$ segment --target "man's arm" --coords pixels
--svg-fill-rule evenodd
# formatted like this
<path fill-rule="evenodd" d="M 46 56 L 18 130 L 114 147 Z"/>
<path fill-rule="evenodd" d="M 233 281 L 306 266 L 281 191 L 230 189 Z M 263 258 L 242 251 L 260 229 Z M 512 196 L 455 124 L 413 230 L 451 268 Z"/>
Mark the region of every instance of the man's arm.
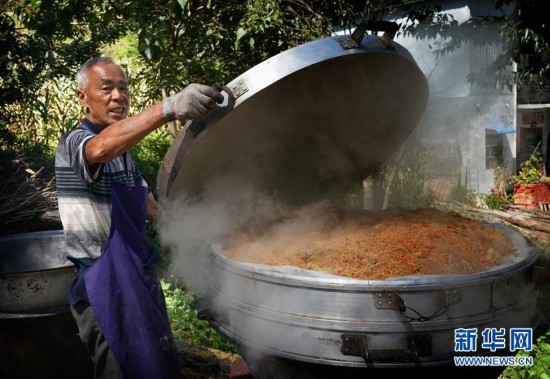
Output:
<path fill-rule="evenodd" d="M 202 118 L 219 103 L 223 102 L 223 97 L 219 91 L 219 86 L 209 86 L 197 84 L 191 84 L 178 94 L 174 95 L 136 115 L 109 125 L 87 143 L 85 147 L 85 153 L 88 164 L 91 165 L 99 162 L 106 163 L 121 155 L 130 149 L 143 139 L 146 135 L 168 122 L 176 119 L 185 120 Z"/>
<path fill-rule="evenodd" d="M 162 107 L 162 103 L 159 103 L 134 116 L 117 122 L 105 128 L 98 135 L 94 137 L 86 144 L 85 149 L 86 158 L 89 165 L 101 162 L 106 163 L 121 155 L 130 149 L 143 139 L 147 135 L 167 122 L 163 119 Z"/>

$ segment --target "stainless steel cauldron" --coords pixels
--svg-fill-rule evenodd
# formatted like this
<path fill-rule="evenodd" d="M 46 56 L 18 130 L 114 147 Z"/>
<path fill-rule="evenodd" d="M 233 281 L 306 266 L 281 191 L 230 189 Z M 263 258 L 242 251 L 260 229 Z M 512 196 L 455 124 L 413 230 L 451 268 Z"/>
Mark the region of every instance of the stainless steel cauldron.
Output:
<path fill-rule="evenodd" d="M 32 317 L 36 315 L 66 312 L 68 308 L 68 290 L 74 275 L 74 266 L 66 259 L 64 235 L 62 231 L 44 231 L 11 235 L 0 238 L 0 311 L 3 317 L 10 317 L 15 314 L 19 317 Z"/>
<path fill-rule="evenodd" d="M 0 237 L 0 377 L 13 378 L 33 378 L 37 377 L 52 378 L 93 378 L 93 366 L 84 346 L 78 336 L 78 328 L 69 310 L 68 301 L 68 289 L 74 277 L 74 267 L 65 257 L 65 244 L 63 231 L 42 231 Z"/>
<path fill-rule="evenodd" d="M 157 181 L 161 202 L 188 198 L 201 200 L 212 183 L 228 178 L 244 187 L 275 194 L 278 199 L 291 205 L 300 205 L 346 192 L 355 185 L 361 187 L 364 179 L 392 156 L 414 129 L 423 114 L 428 96 L 427 80 L 408 51 L 396 43 L 386 44 L 380 36 L 367 35 L 358 46 L 348 46 L 345 37 L 333 37 L 311 42 L 286 51 L 252 68 L 227 85 L 225 104 L 206 119 L 192 122 L 176 139 L 163 160 Z M 522 258 L 512 264 L 474 275 L 413 277 L 371 281 L 324 277 L 298 270 L 274 270 L 228 260 L 219 246 L 212 250 L 208 276 L 212 282 L 203 290 L 215 303 L 214 324 L 224 333 L 244 346 L 270 355 L 326 365 L 362 367 L 366 365 L 393 366 L 437 365 L 448 362 L 453 354 L 453 332 L 455 328 L 533 326 L 535 322 L 536 291 L 531 276 L 538 255 L 516 231 L 508 230 L 522 246 Z M 239 191 L 227 197 L 238 204 Z"/>
<path fill-rule="evenodd" d="M 390 367 L 449 364 L 454 356 L 454 328 L 478 328 L 480 334 L 484 328 L 536 327 L 536 287 L 532 280 L 532 271 L 539 255 L 516 230 L 506 229 L 507 234 L 512 235 L 521 255 L 513 261 L 488 271 L 469 275 L 449 275 L 415 276 L 382 280 L 357 280 L 349 278 L 323 276 L 317 273 L 299 269 L 270 267 L 243 263 L 230 260 L 224 256 L 220 246 L 215 246 L 212 255 L 212 280 L 209 295 L 215 302 L 215 324 L 224 333 L 244 346 L 265 354 L 307 362 L 355 367 L 375 366 Z"/>

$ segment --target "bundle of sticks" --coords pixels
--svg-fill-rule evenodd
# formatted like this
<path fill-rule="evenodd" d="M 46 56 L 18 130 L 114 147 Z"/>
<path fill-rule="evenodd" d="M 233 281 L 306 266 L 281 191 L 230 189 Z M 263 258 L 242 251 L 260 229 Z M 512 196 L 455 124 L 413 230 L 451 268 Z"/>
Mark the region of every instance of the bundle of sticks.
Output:
<path fill-rule="evenodd" d="M 12 159 L 8 157 L 2 157 L 0 167 L 0 220 L 0 235 L 20 232 L 29 223 L 40 218 L 46 212 L 53 212 L 57 207 L 57 199 L 53 169 L 53 162 L 48 162 L 51 167 L 43 165 L 37 169 L 23 158 L 19 157 Z"/>

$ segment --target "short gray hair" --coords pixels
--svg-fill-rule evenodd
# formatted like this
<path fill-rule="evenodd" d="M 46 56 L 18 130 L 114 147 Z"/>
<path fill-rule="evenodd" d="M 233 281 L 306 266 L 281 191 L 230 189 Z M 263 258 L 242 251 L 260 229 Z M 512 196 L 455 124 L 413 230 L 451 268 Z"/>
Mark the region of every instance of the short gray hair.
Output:
<path fill-rule="evenodd" d="M 76 75 L 77 89 L 85 89 L 87 85 L 87 71 L 94 66 L 101 64 L 116 64 L 111 57 L 97 57 L 89 60 L 83 64 L 81 66 L 77 72 Z"/>

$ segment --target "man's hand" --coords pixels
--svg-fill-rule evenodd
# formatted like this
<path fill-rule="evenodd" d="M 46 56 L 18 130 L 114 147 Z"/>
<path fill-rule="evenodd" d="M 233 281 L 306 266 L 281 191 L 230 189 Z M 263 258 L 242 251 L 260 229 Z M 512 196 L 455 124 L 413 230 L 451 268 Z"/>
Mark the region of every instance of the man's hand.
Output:
<path fill-rule="evenodd" d="M 163 102 L 163 116 L 166 121 L 174 121 L 176 118 L 181 121 L 188 120 L 194 120 L 202 118 L 211 110 L 215 108 L 217 103 L 222 103 L 224 99 L 220 92 L 221 88 L 217 83 L 212 86 L 208 86 L 200 84 L 190 84 L 183 90 L 177 94 L 170 97 L 165 98 Z"/>
<path fill-rule="evenodd" d="M 161 205 L 161 204 L 156 201 L 151 191 L 148 195 L 147 202 L 147 209 L 146 220 L 149 221 L 158 221 L 164 212 L 164 210 Z"/>

